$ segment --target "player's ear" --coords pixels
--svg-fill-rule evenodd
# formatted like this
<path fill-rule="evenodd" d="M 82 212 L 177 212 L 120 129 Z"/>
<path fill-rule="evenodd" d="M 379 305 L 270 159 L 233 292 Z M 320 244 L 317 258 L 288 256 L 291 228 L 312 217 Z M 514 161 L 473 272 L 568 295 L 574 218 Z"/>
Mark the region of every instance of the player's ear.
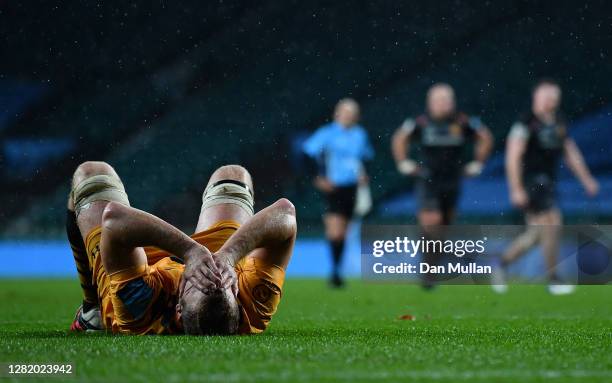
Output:
<path fill-rule="evenodd" d="M 182 296 L 184 291 L 185 285 L 185 279 L 181 276 L 180 280 L 179 281 L 179 289 L 178 294 L 179 300 Z"/>
<path fill-rule="evenodd" d="M 178 321 L 180 321 L 182 317 L 182 308 L 180 303 L 177 303 L 175 307 L 176 315 L 177 322 Z"/>

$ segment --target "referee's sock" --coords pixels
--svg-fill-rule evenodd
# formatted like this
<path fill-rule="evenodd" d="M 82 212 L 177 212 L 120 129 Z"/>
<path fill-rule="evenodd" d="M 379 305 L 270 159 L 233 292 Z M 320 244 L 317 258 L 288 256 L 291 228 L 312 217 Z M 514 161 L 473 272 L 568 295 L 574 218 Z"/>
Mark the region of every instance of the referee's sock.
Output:
<path fill-rule="evenodd" d="M 345 241 L 344 239 L 340 240 L 330 240 L 330 244 L 332 256 L 333 276 L 339 276 L 339 270 L 342 259 L 343 253 L 344 253 Z"/>

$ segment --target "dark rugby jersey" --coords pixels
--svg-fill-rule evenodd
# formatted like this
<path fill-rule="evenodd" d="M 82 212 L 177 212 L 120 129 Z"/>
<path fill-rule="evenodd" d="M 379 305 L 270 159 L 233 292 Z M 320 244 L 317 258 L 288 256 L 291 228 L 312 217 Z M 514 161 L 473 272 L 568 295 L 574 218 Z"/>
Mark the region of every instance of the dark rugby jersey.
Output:
<path fill-rule="evenodd" d="M 521 138 L 527 140 L 527 145 L 523 160 L 523 173 L 525 178 L 532 178 L 542 175 L 546 176 L 553 181 L 556 177 L 559 160 L 563 152 L 565 140 L 567 139 L 567 125 L 564 118 L 560 115 L 556 117 L 555 122 L 551 124 L 547 124 L 539 120 L 533 113 L 530 113 L 515 123 L 510 130 L 509 137 Z"/>
<path fill-rule="evenodd" d="M 405 120 L 401 128 L 411 134 L 411 138 L 421 143 L 422 149 L 421 165 L 424 172 L 423 176 L 428 179 L 444 181 L 458 181 L 462 173 L 464 162 L 463 153 L 465 145 L 474 138 L 474 132 L 482 127 L 482 123 L 478 117 L 470 117 L 464 113 L 458 112 L 446 120 L 436 121 L 425 115 L 421 115 L 414 120 L 410 119 Z"/>

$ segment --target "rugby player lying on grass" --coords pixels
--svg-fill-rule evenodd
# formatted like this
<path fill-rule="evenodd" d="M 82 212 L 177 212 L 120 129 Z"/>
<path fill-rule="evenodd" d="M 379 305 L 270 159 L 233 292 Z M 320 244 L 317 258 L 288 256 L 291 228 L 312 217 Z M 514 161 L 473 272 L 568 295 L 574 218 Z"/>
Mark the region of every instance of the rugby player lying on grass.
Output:
<path fill-rule="evenodd" d="M 215 334 L 241 334 L 260 333 L 266 329 L 280 301 L 285 271 L 291 256 L 296 236 L 295 208 L 287 199 L 281 199 L 253 215 L 252 179 L 244 168 L 236 165 L 223 166 L 214 172 L 203 194 L 203 202 L 195 233 L 191 237 L 155 216 L 131 207 L 122 183 L 113 168 L 104 162 L 84 162 L 74 173 L 68 207 L 67 231 L 75 259 L 84 295 L 83 304 L 77 312 L 71 330 L 104 330 L 128 334 L 165 334 L 182 333 L 198 335 Z"/>

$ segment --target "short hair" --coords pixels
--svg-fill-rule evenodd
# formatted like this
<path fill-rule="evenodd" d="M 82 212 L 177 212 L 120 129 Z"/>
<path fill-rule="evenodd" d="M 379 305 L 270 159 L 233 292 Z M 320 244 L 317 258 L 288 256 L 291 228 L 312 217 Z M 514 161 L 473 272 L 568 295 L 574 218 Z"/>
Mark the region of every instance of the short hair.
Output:
<path fill-rule="evenodd" d="M 445 89 L 449 90 L 454 99 L 455 93 L 454 89 L 450 84 L 443 82 L 439 82 L 431 85 L 428 89 L 426 95 L 426 97 L 428 100 L 432 92 L 436 89 Z"/>
<path fill-rule="evenodd" d="M 337 113 L 340 108 L 346 105 L 353 108 L 358 112 L 356 113 L 360 113 L 360 107 L 358 103 L 355 99 L 347 97 L 348 98 L 343 98 L 338 101 L 334 109 L 334 115 Z"/>
<path fill-rule="evenodd" d="M 240 312 L 239 307 L 235 299 L 230 290 L 226 289 L 219 289 L 205 294 L 200 292 L 192 293 L 187 297 L 181 297 L 181 319 L 185 334 L 190 335 L 232 335 L 238 332 L 240 321 Z"/>
<path fill-rule="evenodd" d="M 561 91 L 561 87 L 560 82 L 553 78 L 549 77 L 544 77 L 539 79 L 534 83 L 534 84 L 532 88 L 532 93 L 533 93 L 538 89 L 543 86 L 553 86 L 559 88 Z"/>

